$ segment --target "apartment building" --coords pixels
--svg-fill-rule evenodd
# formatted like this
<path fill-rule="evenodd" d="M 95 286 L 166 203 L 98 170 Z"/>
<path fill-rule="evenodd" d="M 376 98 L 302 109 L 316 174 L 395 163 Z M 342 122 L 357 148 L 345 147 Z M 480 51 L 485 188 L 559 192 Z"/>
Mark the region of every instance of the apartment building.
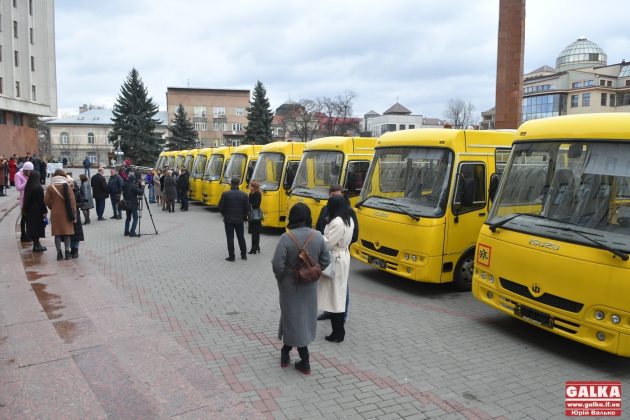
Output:
<path fill-rule="evenodd" d="M 54 19 L 54 0 L 0 0 L 0 153 L 23 155 L 27 152 L 39 154 L 37 129 L 31 128 L 31 120 L 38 117 L 52 117 L 57 115 L 57 97 Z"/>
<path fill-rule="evenodd" d="M 168 124 L 172 121 L 179 105 L 181 104 L 193 123 L 199 135 L 199 147 L 214 147 L 226 145 L 233 146 L 240 145 L 245 135 L 245 129 L 247 122 L 247 109 L 251 95 L 249 90 L 198 88 L 189 88 L 167 87 L 167 102 Z"/>

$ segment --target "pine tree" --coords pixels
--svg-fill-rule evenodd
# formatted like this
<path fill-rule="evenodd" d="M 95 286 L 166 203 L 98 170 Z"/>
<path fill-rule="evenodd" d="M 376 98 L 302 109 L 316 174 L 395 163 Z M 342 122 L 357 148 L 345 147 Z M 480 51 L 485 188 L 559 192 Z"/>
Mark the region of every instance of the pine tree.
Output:
<path fill-rule="evenodd" d="M 167 146 L 169 150 L 188 150 L 196 147 L 198 140 L 198 132 L 194 129 L 194 125 L 181 104 L 180 104 L 177 109 L 173 119 L 171 120 L 171 124 L 168 129 L 172 135 L 167 139 L 168 143 Z"/>
<path fill-rule="evenodd" d="M 245 138 L 244 142 L 251 144 L 266 144 L 272 140 L 272 132 L 271 128 L 273 117 L 273 113 L 270 108 L 270 103 L 266 96 L 266 90 L 259 80 L 254 89 L 253 100 L 249 102 L 250 106 L 247 108 L 248 116 L 247 114 L 248 123 L 246 129 Z"/>
<path fill-rule="evenodd" d="M 113 109 L 113 119 L 114 126 L 109 135 L 109 140 L 122 149 L 125 157 L 130 159 L 136 165 L 152 166 L 162 149 L 163 141 L 155 131 L 156 125 L 163 122 L 155 117 L 158 111 L 158 107 L 149 96 L 136 68 L 132 68 L 126 80 L 122 86 Z M 118 135 L 122 140 L 118 146 Z"/>

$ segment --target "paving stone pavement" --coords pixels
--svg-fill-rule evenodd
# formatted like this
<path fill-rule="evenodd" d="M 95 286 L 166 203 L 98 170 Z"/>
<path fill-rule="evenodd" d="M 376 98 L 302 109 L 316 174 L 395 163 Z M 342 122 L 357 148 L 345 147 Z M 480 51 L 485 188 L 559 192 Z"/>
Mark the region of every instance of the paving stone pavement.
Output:
<path fill-rule="evenodd" d="M 159 235 L 155 235 L 148 210 L 143 210 L 140 238 L 123 237 L 123 220 L 95 221 L 84 227 L 86 241 L 81 244 L 80 259 L 90 261 L 96 270 L 147 315 L 160 322 L 164 330 L 257 410 L 277 419 L 367 418 L 392 419 L 487 419 L 492 418 L 525 419 L 564 418 L 564 383 L 568 380 L 619 380 L 630 391 L 630 361 L 561 338 L 508 317 L 476 301 L 469 293 L 455 293 L 449 286 L 420 284 L 406 281 L 353 261 L 350 276 L 350 311 L 344 343 L 334 344 L 323 340 L 330 330 L 329 321 L 318 322 L 317 340 L 310 346 L 312 374 L 306 377 L 292 368 L 282 369 L 279 365 L 280 341 L 276 339 L 279 316 L 277 288 L 269 262 L 280 232 L 267 232 L 261 236 L 261 254 L 250 256 L 247 261 L 225 262 L 226 249 L 223 225 L 219 214 L 192 202 L 189 212 L 164 213 L 154 203 L 150 208 Z M 105 217 L 112 216 L 108 202 Z M 630 413 L 627 402 L 624 413 Z M 54 260 L 54 252 L 46 256 Z"/>

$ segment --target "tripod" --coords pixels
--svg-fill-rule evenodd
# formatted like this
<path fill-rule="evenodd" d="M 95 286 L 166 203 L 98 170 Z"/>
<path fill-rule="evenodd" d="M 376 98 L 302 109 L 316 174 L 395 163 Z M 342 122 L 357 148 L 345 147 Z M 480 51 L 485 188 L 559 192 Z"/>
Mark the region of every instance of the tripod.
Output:
<path fill-rule="evenodd" d="M 149 204 L 146 197 L 145 193 L 145 189 L 143 188 L 142 196 L 138 196 L 138 237 L 142 236 L 141 231 L 141 225 L 143 209 L 144 205 L 146 205 L 153 227 L 154 233 L 143 234 L 146 235 L 157 235 L 158 233 Z"/>

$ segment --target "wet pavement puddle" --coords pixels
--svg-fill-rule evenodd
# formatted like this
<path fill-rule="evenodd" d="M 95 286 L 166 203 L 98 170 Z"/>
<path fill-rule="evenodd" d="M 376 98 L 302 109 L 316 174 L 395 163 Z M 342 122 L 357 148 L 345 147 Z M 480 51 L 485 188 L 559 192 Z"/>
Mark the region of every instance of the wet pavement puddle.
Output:
<path fill-rule="evenodd" d="M 43 274 L 33 271 L 28 271 L 27 269 L 26 273 L 27 279 L 30 281 L 34 281 L 40 279 L 44 277 L 49 276 L 49 274 Z"/>
<path fill-rule="evenodd" d="M 53 322 L 54 327 L 59 337 L 63 339 L 66 344 L 71 344 L 78 338 L 96 330 L 90 319 L 79 319 L 75 320 L 57 321 Z"/>
<path fill-rule="evenodd" d="M 42 307 L 47 315 L 49 319 L 57 319 L 61 317 L 62 313 L 57 312 L 65 307 L 60 296 L 46 291 L 47 284 L 39 283 L 31 283 L 32 289 L 35 293 Z"/>

